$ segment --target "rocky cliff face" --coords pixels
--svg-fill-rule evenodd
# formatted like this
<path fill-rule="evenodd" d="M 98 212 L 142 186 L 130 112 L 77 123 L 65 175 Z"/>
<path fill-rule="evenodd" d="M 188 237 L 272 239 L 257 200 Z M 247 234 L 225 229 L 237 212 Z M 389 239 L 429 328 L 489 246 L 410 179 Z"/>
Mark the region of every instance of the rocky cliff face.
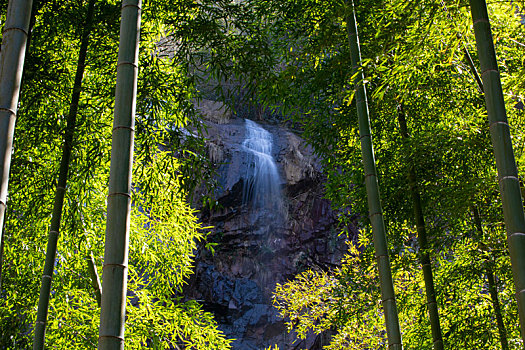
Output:
<path fill-rule="evenodd" d="M 261 126 L 273 135 L 272 153 L 281 176 L 282 210 L 259 208 L 253 209 L 243 198 L 243 190 L 247 181 L 246 170 L 254 162 L 242 145 L 246 136 L 245 119 L 233 116 L 215 101 L 202 101 L 199 106 L 204 116 L 208 131 L 208 155 L 216 165 L 220 189 L 216 195 L 217 206 L 212 210 L 201 210 L 201 220 L 207 225 L 213 225 L 209 239 L 217 243 L 215 254 L 202 248 L 198 253 L 195 272 L 185 291 L 186 297 L 200 300 L 205 308 L 215 314 L 221 328 L 229 338 L 235 338 L 234 350 L 262 349 L 277 343 L 281 349 L 316 349 L 316 338 L 315 334 L 305 340 L 297 340 L 294 334 L 287 334 L 284 320 L 279 318 L 271 302 L 271 294 L 276 283 L 282 283 L 308 268 L 328 269 L 339 264 L 345 247 L 345 237 L 338 236 L 335 214 L 322 194 L 322 171 L 312 152 L 297 135 L 281 127 L 260 122 Z"/>

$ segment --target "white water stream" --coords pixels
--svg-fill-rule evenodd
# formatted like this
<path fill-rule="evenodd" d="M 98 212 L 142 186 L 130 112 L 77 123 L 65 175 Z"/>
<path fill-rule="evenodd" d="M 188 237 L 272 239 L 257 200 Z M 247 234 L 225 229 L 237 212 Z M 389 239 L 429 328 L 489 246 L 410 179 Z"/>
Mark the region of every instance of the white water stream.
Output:
<path fill-rule="evenodd" d="M 242 145 L 250 157 L 244 184 L 243 193 L 243 204 L 250 205 L 253 212 L 264 210 L 268 210 L 277 217 L 282 213 L 283 203 L 280 186 L 282 182 L 274 159 L 272 155 L 273 139 L 272 134 L 253 121 L 245 119 L 246 137 Z"/>

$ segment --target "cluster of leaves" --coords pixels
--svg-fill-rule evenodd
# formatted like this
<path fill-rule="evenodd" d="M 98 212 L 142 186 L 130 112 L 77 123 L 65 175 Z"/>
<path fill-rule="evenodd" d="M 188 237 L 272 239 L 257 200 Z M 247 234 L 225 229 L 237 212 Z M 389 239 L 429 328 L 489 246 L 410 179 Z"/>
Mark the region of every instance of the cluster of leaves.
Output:
<path fill-rule="evenodd" d="M 344 260 L 341 268 L 331 272 L 309 271 L 305 272 L 292 281 L 277 287 L 275 294 L 275 303 L 282 315 L 288 318 L 288 327 L 298 332 L 299 336 L 304 337 L 312 331 L 319 334 L 335 330 L 335 334 L 326 349 L 339 349 L 346 348 L 359 349 L 382 348 L 386 346 L 386 334 L 384 330 L 380 291 L 377 282 L 377 270 L 374 263 L 374 251 L 366 232 L 362 231 L 356 242 L 349 244 L 349 251 Z M 480 257 L 479 242 L 466 238 L 457 242 L 450 251 L 439 254 L 435 263 L 435 283 L 438 287 L 440 315 L 447 347 L 452 349 L 499 348 L 499 339 L 495 331 L 492 304 L 488 295 L 487 286 L 483 271 L 486 261 Z M 416 233 L 405 227 L 403 252 L 391 258 L 404 345 L 407 349 L 432 348 L 430 329 L 425 302 L 424 286 L 412 237 Z M 516 322 L 516 307 L 510 287 L 499 292 L 500 303 L 504 306 L 505 324 L 510 325 Z M 500 285 L 512 283 L 512 277 L 507 262 L 495 269 Z M 510 328 L 509 338 L 515 341 L 513 348 L 519 349 L 519 330 Z"/>

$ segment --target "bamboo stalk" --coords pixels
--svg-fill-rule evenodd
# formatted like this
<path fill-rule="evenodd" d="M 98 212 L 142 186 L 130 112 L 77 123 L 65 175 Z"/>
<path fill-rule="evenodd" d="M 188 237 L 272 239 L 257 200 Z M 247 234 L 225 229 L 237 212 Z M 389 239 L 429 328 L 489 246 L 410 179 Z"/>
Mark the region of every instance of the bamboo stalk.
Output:
<path fill-rule="evenodd" d="M 115 99 L 115 104 L 111 158 L 106 230 L 101 311 L 98 349 L 103 350 L 124 349 L 124 331 L 127 279 L 129 228 L 131 201 L 131 179 L 133 160 L 133 151 L 135 116 L 140 26 L 141 0 L 122 0 L 122 13 Z"/>
<path fill-rule="evenodd" d="M 372 226 L 374 247 L 379 273 L 381 297 L 385 319 L 389 349 L 402 349 L 402 340 L 401 336 L 394 290 L 386 237 L 386 230 L 382 210 L 375 161 L 369 117 L 366 89 L 364 85 L 364 74 L 360 68 L 361 56 L 353 1 L 351 0 L 346 2 L 353 11 L 346 16 L 352 68 L 352 72 L 355 77 L 356 99 L 362 157 L 365 174 L 365 182 L 368 200 L 369 215 Z"/>
<path fill-rule="evenodd" d="M 101 305 L 101 300 L 102 290 L 98 273 L 95 264 L 94 258 L 91 252 L 90 252 L 86 259 L 88 270 L 91 280 L 91 284 L 95 292 L 97 303 L 100 308 Z"/>
<path fill-rule="evenodd" d="M 510 134 L 510 130 L 507 118 L 500 78 L 485 0 L 470 0 L 472 18 L 473 22 L 479 59 L 480 59 L 485 100 L 489 122 L 489 126 L 498 172 L 500 193 L 502 198 L 503 211 L 507 234 L 507 240 L 511 261 L 517 299 L 522 339 L 525 341 L 525 219 L 517 169 Z"/>
<path fill-rule="evenodd" d="M 0 177 L 0 245 L 3 254 L 4 240 L 4 230 L 3 230 L 7 200 L 8 184 L 17 108 L 24 62 L 30 17 L 32 6 L 32 0 L 10 0 L 8 5 L 6 21 L 3 31 L 0 56 Z M 1 280 L 1 269 L 0 272 L 0 294 L 2 289 Z"/>
<path fill-rule="evenodd" d="M 439 350 L 444 349 L 444 345 L 443 340 L 439 317 L 438 306 L 437 304 L 430 257 L 428 251 L 428 243 L 426 230 L 426 226 L 423 214 L 423 209 L 417 182 L 417 175 L 413 164 L 409 164 L 408 181 L 411 194 L 419 246 L 419 259 L 422 266 L 425 287 L 426 299 L 426 304 L 429 315 L 434 349 Z M 398 120 L 402 137 L 407 141 L 409 137 L 404 110 L 401 104 L 398 111 Z"/>
<path fill-rule="evenodd" d="M 503 350 L 508 350 L 509 346 L 505 326 L 503 321 L 502 314 L 498 294 L 497 287 L 492 270 L 489 265 L 486 269 L 487 280 L 489 291 L 494 310 L 501 345 Z"/>
<path fill-rule="evenodd" d="M 474 64 L 471 56 L 466 46 L 464 45 L 463 44 L 463 49 L 466 61 L 475 79 L 477 86 L 481 93 L 484 93 L 484 90 L 482 81 L 476 68 Z"/>
<path fill-rule="evenodd" d="M 487 258 L 485 262 L 486 268 L 486 272 L 489 291 L 494 310 L 497 325 L 499 334 L 500 342 L 503 350 L 508 350 L 509 346 L 505 326 L 504 324 L 498 295 L 497 286 L 495 282 L 494 275 L 492 268 L 490 266 Z M 478 210 L 474 205 L 473 212 L 474 221 L 480 240 L 483 236 L 483 230 L 481 221 Z"/>
<path fill-rule="evenodd" d="M 72 95 L 65 133 L 59 172 L 59 176 L 55 192 L 54 203 L 50 228 L 49 233 L 39 298 L 33 344 L 33 349 L 36 350 L 44 349 L 45 339 L 45 335 L 52 279 L 57 250 L 65 191 L 68 178 L 68 172 L 78 111 L 78 107 L 80 96 L 90 33 L 93 19 L 95 0 L 90 0 L 86 17 L 85 25 L 83 30 Z"/>

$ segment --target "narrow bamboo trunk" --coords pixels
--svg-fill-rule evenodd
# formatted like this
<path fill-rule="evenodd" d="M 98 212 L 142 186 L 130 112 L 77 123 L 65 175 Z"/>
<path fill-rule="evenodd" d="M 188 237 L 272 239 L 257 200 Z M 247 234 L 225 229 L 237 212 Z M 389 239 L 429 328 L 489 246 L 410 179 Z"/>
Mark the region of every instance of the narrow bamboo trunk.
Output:
<path fill-rule="evenodd" d="M 100 280 L 98 274 L 95 264 L 94 258 L 92 254 L 90 253 L 86 258 L 87 266 L 88 270 L 91 280 L 91 284 L 95 292 L 97 303 L 100 308 L 101 305 L 101 297 L 102 293 Z"/>
<path fill-rule="evenodd" d="M 485 0 L 470 0 L 471 10 L 479 58 L 481 66 L 484 94 L 489 122 L 489 127 L 498 171 L 500 192 L 502 199 L 503 211 L 507 234 L 507 240 L 510 254 L 520 321 L 522 339 L 525 340 L 525 218 L 516 164 L 510 134 L 499 73 Z"/>
<path fill-rule="evenodd" d="M 13 142 L 17 108 L 25 55 L 29 24 L 32 6 L 32 0 L 10 0 L 8 6 L 6 21 L 3 31 L 0 56 L 0 177 L 0 247 L 3 253 L 4 241 L 4 231 L 3 229 L 6 207 L 8 188 L 8 182 Z M 0 268 L 0 294 L 2 289 L 1 280 L 1 274 L 2 270 Z"/>
<path fill-rule="evenodd" d="M 490 296 L 491 294 L 491 299 L 496 317 L 496 319 L 499 335 L 501 345 L 503 350 L 508 350 L 509 346 L 506 334 L 506 331 L 503 320 L 497 290 L 497 286 L 494 279 L 494 274 L 491 268 L 487 266 L 487 270 L 486 272 L 489 290 Z"/>
<path fill-rule="evenodd" d="M 444 345 L 442 335 L 437 304 L 430 258 L 428 251 L 428 245 L 425 220 L 424 219 L 420 195 L 418 187 L 416 173 L 413 164 L 409 165 L 408 181 L 411 194 L 416 225 L 419 247 L 419 259 L 422 266 L 428 311 L 430 320 L 433 343 L 434 349 L 439 350 L 444 349 Z M 400 126 L 401 134 L 404 139 L 408 139 L 409 137 L 404 111 L 402 105 L 399 105 L 398 120 Z"/>
<path fill-rule="evenodd" d="M 131 178 L 132 170 L 137 80 L 141 5 L 141 0 L 123 0 L 118 63 L 112 144 L 107 216 L 102 288 L 102 299 L 98 349 L 103 350 L 124 349 L 124 331 L 127 281 L 128 250 L 131 198 Z"/>
<path fill-rule="evenodd" d="M 466 46 L 464 44 L 463 48 L 465 59 L 475 79 L 477 85 L 481 93 L 484 93 L 484 90 L 482 81 L 476 68 L 474 64 L 471 56 Z"/>
<path fill-rule="evenodd" d="M 505 326 L 504 324 L 498 295 L 497 286 L 495 282 L 493 270 L 490 266 L 487 260 L 486 272 L 489 291 L 494 310 L 497 325 L 499 334 L 500 342 L 503 350 L 508 350 L 509 346 Z M 477 208 L 473 206 L 473 212 L 474 220 L 480 240 L 483 236 L 483 230 L 481 220 Z"/>
<path fill-rule="evenodd" d="M 45 339 L 45 334 L 52 278 L 56 256 L 59 233 L 66 185 L 67 184 L 69 164 L 73 143 L 74 134 L 84 71 L 90 32 L 93 19 L 95 0 L 90 0 L 86 17 L 85 25 L 83 30 L 70 107 L 66 127 L 59 171 L 59 176 L 55 192 L 54 203 L 45 259 L 38 305 L 33 344 L 33 350 L 44 349 Z"/>
<path fill-rule="evenodd" d="M 352 72 L 355 77 L 356 99 L 362 155 L 365 174 L 365 182 L 368 199 L 369 215 L 372 226 L 375 252 L 379 273 L 381 296 L 385 319 L 388 341 L 388 349 L 402 349 L 402 341 L 399 322 L 387 245 L 386 232 L 382 210 L 371 134 L 366 89 L 364 85 L 364 75 L 360 68 L 361 56 L 353 1 L 346 1 L 353 11 L 346 16 L 352 68 Z"/>

